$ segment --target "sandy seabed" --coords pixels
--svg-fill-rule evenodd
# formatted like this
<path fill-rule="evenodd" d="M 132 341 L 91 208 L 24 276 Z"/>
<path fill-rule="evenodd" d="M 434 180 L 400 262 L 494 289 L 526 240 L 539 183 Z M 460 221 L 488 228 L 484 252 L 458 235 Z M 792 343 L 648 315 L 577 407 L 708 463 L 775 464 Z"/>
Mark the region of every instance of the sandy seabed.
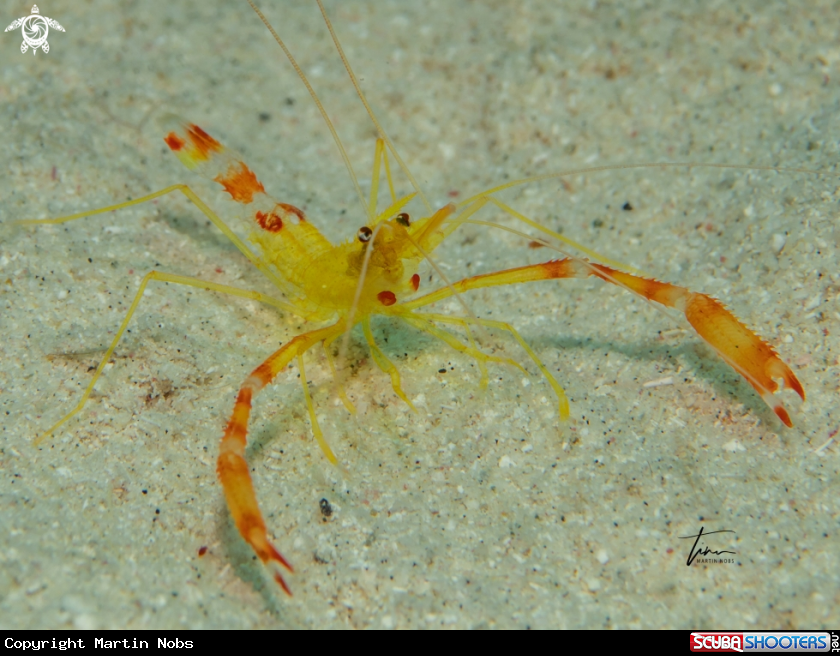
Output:
<path fill-rule="evenodd" d="M 799 628 L 837 626 L 840 604 L 838 355 L 840 328 L 836 173 L 840 79 L 838 2 L 329 2 L 328 9 L 372 105 L 435 206 L 523 176 L 592 166 L 671 161 L 807 168 L 823 175 L 699 168 L 602 172 L 514 188 L 500 198 L 552 229 L 652 275 L 718 297 L 777 348 L 805 386 L 808 402 L 784 392 L 796 428 L 785 429 L 755 392 L 685 326 L 621 290 L 592 281 L 561 281 L 473 292 L 466 298 L 477 315 L 512 322 L 567 390 L 573 417 L 561 423 L 551 389 L 508 335 L 492 332 L 484 348 L 521 362 L 530 373 L 492 365 L 490 387 L 481 392 L 476 363 L 404 325 L 380 321 L 375 334 L 399 368 L 417 414 L 400 402 L 358 338 L 351 345 L 353 417 L 334 401 L 323 351 L 314 350 L 306 365 L 321 423 L 341 462 L 331 467 L 313 441 L 295 368 L 257 397 L 248 454 L 269 531 L 296 569 L 291 600 L 277 590 L 232 527 L 214 471 L 217 443 L 240 383 L 268 354 L 306 328 L 299 320 L 247 301 L 170 285 L 153 286 L 85 411 L 39 449 L 31 441 L 76 404 L 145 274 L 152 268 L 269 293 L 271 285 L 180 195 L 56 228 L 0 229 L 0 627 L 708 628 Z M 244 2 L 51 2 L 38 6 L 67 29 L 49 34 L 50 53 L 21 54 L 19 32 L 0 39 L 0 221 L 58 216 L 126 200 L 184 181 L 224 214 L 231 211 L 216 188 L 186 171 L 165 148 L 156 118 L 174 110 L 241 152 L 275 197 L 298 206 L 334 241 L 351 237 L 365 220 L 343 164 L 317 111 L 276 45 Z M 366 190 L 376 133 L 354 94 L 314 3 L 264 3 L 266 12 L 320 92 Z M 506 232 L 468 225 L 437 250 L 440 265 L 451 279 L 547 259 L 552 254 Z M 691 539 L 703 526 L 711 548 L 735 551 L 734 563 L 686 563 Z M 29 12 L 29 6 L 2 0 L 2 23 Z M 460 315 L 460 306 L 447 300 L 434 310 Z M 482 218 L 515 225 L 488 209 Z"/>

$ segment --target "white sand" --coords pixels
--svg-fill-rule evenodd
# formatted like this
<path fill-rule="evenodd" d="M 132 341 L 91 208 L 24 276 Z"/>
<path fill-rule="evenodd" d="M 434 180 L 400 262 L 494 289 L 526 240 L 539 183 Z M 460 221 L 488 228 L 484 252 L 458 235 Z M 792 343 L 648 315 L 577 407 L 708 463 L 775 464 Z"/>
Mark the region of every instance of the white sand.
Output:
<path fill-rule="evenodd" d="M 217 442 L 241 380 L 268 354 L 306 327 L 256 304 L 173 286 L 154 286 L 86 411 L 39 450 L 30 441 L 74 406 L 144 274 L 153 268 L 268 292 L 271 287 L 192 205 L 177 197 L 60 227 L 0 233 L 0 627 L 25 627 L 768 627 L 836 626 L 839 620 L 838 439 L 816 454 L 838 427 L 837 177 L 701 169 L 604 173 L 511 190 L 501 197 L 521 211 L 610 256 L 670 281 L 718 296 L 790 361 L 809 394 L 807 404 L 785 392 L 796 428 L 785 430 L 752 389 L 686 329 L 623 291 L 591 281 L 556 282 L 470 294 L 474 313 L 513 322 L 570 393 L 573 420 L 560 423 L 551 390 L 510 337 L 495 334 L 485 347 L 522 362 L 532 375 L 491 366 L 491 386 L 481 394 L 474 364 L 426 336 L 381 321 L 378 335 L 398 365 L 417 415 L 401 404 L 359 343 L 351 351 L 361 362 L 347 386 L 360 411 L 354 419 L 333 402 L 325 359 L 317 349 L 307 364 L 323 426 L 342 464 L 331 468 L 314 443 L 294 370 L 257 399 L 250 452 L 260 502 L 278 546 L 295 566 L 292 600 L 277 592 L 232 527 L 214 471 Z M 330 10 L 345 47 L 380 116 L 435 205 L 523 175 L 599 165 L 672 160 L 833 169 L 837 158 L 840 43 L 834 3 L 684 2 L 667 3 L 501 2 L 330 2 Z M 353 235 L 364 220 L 339 156 L 302 86 L 246 4 L 226 2 L 76 2 L 53 0 L 39 7 L 68 30 L 50 35 L 51 52 L 21 55 L 19 32 L 0 39 L 0 221 L 72 214 L 185 181 L 220 209 L 222 196 L 167 153 L 154 119 L 165 111 L 178 111 L 242 153 L 277 198 L 301 206 L 334 241 Z M 318 87 L 362 179 L 368 178 L 375 133 L 359 105 L 313 4 L 266 9 Z M 439 249 L 441 267 L 453 278 L 549 258 L 510 234 L 468 227 Z M 737 564 L 685 566 L 689 536 L 700 529 L 736 531 L 707 545 L 737 551 Z M 4 26 L 22 13 L 20 2 L 0 1 Z M 321 521 L 320 498 L 335 505 L 331 521 Z M 460 314 L 449 301 L 436 311 Z"/>

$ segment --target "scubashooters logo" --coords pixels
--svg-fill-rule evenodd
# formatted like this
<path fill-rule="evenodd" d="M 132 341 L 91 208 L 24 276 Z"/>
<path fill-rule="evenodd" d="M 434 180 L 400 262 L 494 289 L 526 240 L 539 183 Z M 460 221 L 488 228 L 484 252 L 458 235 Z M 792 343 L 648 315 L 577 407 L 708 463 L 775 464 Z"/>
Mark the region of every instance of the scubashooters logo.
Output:
<path fill-rule="evenodd" d="M 690 651 L 695 652 L 795 652 L 830 652 L 832 645 L 832 636 L 827 632 L 692 632 L 690 636 Z"/>

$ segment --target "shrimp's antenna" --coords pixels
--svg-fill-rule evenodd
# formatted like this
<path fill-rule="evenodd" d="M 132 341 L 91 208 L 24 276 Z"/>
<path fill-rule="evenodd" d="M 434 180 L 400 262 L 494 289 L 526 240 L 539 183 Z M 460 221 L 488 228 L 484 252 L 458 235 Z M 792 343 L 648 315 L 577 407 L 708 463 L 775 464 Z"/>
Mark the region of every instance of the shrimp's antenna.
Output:
<path fill-rule="evenodd" d="M 247 0 L 251 7 L 266 27 L 285 54 L 294 69 L 305 86 L 327 125 L 338 148 L 355 187 L 364 211 L 369 220 L 373 218 L 370 213 L 370 209 L 366 202 L 365 198 L 346 151 L 339 137 L 335 128 L 318 96 L 301 68 L 285 44 L 276 31 L 258 7 L 254 4 L 253 0 Z M 390 141 L 386 139 L 390 146 Z"/>
<path fill-rule="evenodd" d="M 584 175 L 601 172 L 639 169 L 696 168 L 706 168 L 730 170 L 775 172 L 780 173 L 801 173 L 815 175 L 821 175 L 828 172 L 794 167 L 755 166 L 717 163 L 685 162 L 654 162 L 652 163 L 633 163 L 582 168 L 535 175 L 504 183 L 477 193 L 459 202 L 457 207 L 464 207 L 481 198 L 513 187 L 550 179 L 557 179 L 577 175 Z"/>
<path fill-rule="evenodd" d="M 393 143 L 374 113 L 365 96 L 344 52 L 324 7 L 322 0 L 316 0 L 340 57 L 355 88 L 358 95 L 381 138 L 385 141 L 401 169 L 408 178 L 429 211 L 434 209 L 413 175 L 397 151 Z"/>
<path fill-rule="evenodd" d="M 369 265 L 377 235 L 384 224 L 379 222 L 374 228 L 366 245 L 359 280 L 356 287 L 352 304 L 345 323 L 344 333 L 338 354 L 338 372 L 339 376 L 335 378 L 335 391 L 337 392 L 343 378 L 345 356 L 349 345 L 350 333 L 354 325 L 355 318 Z"/>

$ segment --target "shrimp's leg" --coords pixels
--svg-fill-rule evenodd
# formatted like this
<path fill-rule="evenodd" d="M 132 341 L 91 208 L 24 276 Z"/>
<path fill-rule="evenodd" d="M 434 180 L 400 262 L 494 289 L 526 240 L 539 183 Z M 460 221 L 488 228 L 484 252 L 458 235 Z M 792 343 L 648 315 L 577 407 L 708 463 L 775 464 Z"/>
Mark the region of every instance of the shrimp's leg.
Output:
<path fill-rule="evenodd" d="M 554 390 L 558 398 L 558 409 L 561 419 L 568 419 L 570 413 L 568 399 L 564 390 L 532 349 L 513 326 L 505 322 L 477 318 L 457 317 L 428 313 L 423 313 L 423 316 L 437 322 L 464 325 L 471 323 L 477 323 L 483 326 L 495 328 L 509 332 L 531 358 Z"/>
<path fill-rule="evenodd" d="M 180 192 L 190 200 L 237 248 L 240 252 L 276 286 L 282 291 L 288 291 L 288 285 L 279 278 L 270 268 L 268 263 L 252 251 L 226 224 L 187 184 L 175 184 L 144 196 L 125 202 L 57 218 L 21 220 L 11 222 L 12 226 L 45 225 L 55 225 L 144 203 L 176 191 Z M 288 303 L 284 303 L 281 308 L 303 318 L 310 318 L 302 315 L 300 309 Z"/>
<path fill-rule="evenodd" d="M 339 378 L 338 372 L 331 351 L 331 344 L 335 341 L 335 337 L 325 340 L 323 344 L 325 353 L 333 378 L 337 381 L 339 397 L 350 414 L 356 414 L 356 408 L 347 396 L 345 389 Z"/>
<path fill-rule="evenodd" d="M 487 363 L 480 359 L 477 361 L 481 374 L 480 382 L 479 384 L 481 389 L 486 389 L 489 383 L 489 373 L 486 364 Z M 478 347 L 468 323 L 464 325 L 472 348 L 478 350 Z"/>
<path fill-rule="evenodd" d="M 297 358 L 300 372 L 301 382 L 313 432 L 315 438 L 326 457 L 332 464 L 336 464 L 337 460 L 325 438 L 318 423 L 314 407 L 306 378 L 304 363 L 302 354 L 298 354 Z"/>
<path fill-rule="evenodd" d="M 34 441 L 36 446 L 52 434 L 61 426 L 82 410 L 123 335 L 144 294 L 147 284 L 152 280 L 175 283 L 237 296 L 261 302 L 285 309 L 288 304 L 255 291 L 245 290 L 192 277 L 155 271 L 150 271 L 142 280 L 127 313 L 122 322 L 113 340 L 99 364 L 81 399 L 75 408 Z"/>
<path fill-rule="evenodd" d="M 527 371 L 517 362 L 513 359 L 496 356 L 487 355 L 476 348 L 469 326 L 469 319 L 464 319 L 442 315 L 408 313 L 398 316 L 418 329 L 428 333 L 445 343 L 455 350 L 466 354 L 475 359 L 481 366 L 490 361 L 509 365 L 517 368 L 527 375 Z M 466 346 L 448 332 L 440 329 L 433 325 L 429 319 L 461 326 L 467 330 L 472 346 Z M 482 370 L 482 387 L 486 387 L 486 366 Z"/>
<path fill-rule="evenodd" d="M 413 410 L 417 411 L 415 407 L 401 388 L 401 381 L 399 373 L 394 364 L 388 359 L 375 342 L 370 327 L 369 319 L 367 318 L 361 321 L 365 338 L 371 350 L 372 355 L 375 362 L 379 368 L 390 376 L 393 391 Z"/>
<path fill-rule="evenodd" d="M 281 566 L 292 572 L 290 565 L 269 541 L 264 520 L 257 502 L 245 455 L 248 426 L 253 397 L 274 380 L 277 374 L 284 369 L 293 358 L 300 356 L 317 343 L 340 334 L 344 328 L 341 320 L 335 324 L 298 335 L 279 349 L 254 370 L 240 388 L 232 414 L 220 443 L 220 451 L 217 463 L 217 472 L 223 487 L 229 511 L 243 539 L 248 542 L 262 562 L 271 572 L 275 580 L 287 593 L 291 593 L 282 576 Z"/>
<path fill-rule="evenodd" d="M 693 292 L 686 288 L 623 272 L 613 268 L 576 258 L 565 258 L 540 264 L 515 268 L 465 279 L 401 305 L 401 309 L 410 310 L 425 306 L 452 295 L 454 290 L 461 292 L 477 288 L 563 278 L 582 278 L 593 276 L 622 287 L 644 298 L 681 311 L 700 337 L 716 351 L 727 363 L 747 380 L 786 426 L 793 427 L 788 412 L 774 393 L 783 388 L 791 388 L 804 400 L 805 394 L 801 384 L 787 364 L 783 362 L 773 348 L 738 320 L 723 304 L 706 294 Z"/>

